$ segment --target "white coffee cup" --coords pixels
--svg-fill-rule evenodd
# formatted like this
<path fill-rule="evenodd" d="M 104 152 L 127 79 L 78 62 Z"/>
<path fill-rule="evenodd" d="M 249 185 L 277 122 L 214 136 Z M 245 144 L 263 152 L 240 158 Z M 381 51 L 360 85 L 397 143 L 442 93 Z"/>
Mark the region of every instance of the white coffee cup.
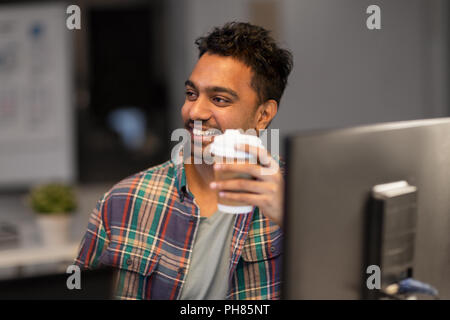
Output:
<path fill-rule="evenodd" d="M 224 134 L 215 137 L 214 141 L 211 144 L 211 153 L 213 154 L 215 163 L 237 164 L 238 163 L 257 163 L 257 157 L 247 152 L 235 149 L 235 146 L 239 144 L 247 144 L 254 147 L 262 147 L 263 145 L 261 140 L 257 136 L 245 134 L 241 134 L 239 130 L 227 129 Z M 238 201 L 222 199 L 218 198 L 218 210 L 225 213 L 240 214 L 244 214 L 253 211 L 253 206 Z M 215 180 L 218 181 L 232 179 L 253 179 L 251 175 L 234 172 L 224 172 L 215 170 Z"/>

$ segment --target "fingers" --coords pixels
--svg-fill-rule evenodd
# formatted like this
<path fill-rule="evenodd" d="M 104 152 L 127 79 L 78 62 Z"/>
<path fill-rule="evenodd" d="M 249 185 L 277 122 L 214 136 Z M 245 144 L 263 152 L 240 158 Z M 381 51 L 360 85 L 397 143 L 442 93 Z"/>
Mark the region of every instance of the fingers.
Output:
<path fill-rule="evenodd" d="M 224 180 L 212 182 L 210 185 L 212 189 L 220 191 L 231 191 L 235 192 L 238 191 L 243 192 L 241 191 L 246 191 L 250 193 L 263 194 L 274 194 L 276 191 L 276 187 L 273 183 L 244 179 L 231 179 L 229 180 Z"/>
<path fill-rule="evenodd" d="M 219 198 L 223 199 L 236 201 L 245 203 L 249 205 L 253 205 L 254 206 L 263 208 L 268 206 L 270 201 L 270 198 L 265 195 L 260 194 L 244 193 L 239 193 L 222 191 L 220 192 L 219 193 Z"/>
<path fill-rule="evenodd" d="M 267 168 L 259 165 L 245 163 L 245 164 L 214 164 L 214 170 L 228 171 L 238 173 L 246 174 L 250 174 L 253 178 L 264 181 L 270 181 L 274 179 L 274 174 L 279 171 L 279 167 L 276 168 L 272 167 Z"/>

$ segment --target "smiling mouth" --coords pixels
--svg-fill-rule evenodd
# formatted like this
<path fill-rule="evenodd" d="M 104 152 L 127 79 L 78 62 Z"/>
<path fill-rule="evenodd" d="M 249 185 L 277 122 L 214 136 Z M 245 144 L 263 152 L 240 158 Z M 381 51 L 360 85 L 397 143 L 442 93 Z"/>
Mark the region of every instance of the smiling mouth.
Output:
<path fill-rule="evenodd" d="M 194 136 L 207 137 L 211 137 L 216 136 L 221 134 L 220 130 L 216 129 L 201 130 L 195 129 L 197 128 L 192 128 L 192 132 Z"/>

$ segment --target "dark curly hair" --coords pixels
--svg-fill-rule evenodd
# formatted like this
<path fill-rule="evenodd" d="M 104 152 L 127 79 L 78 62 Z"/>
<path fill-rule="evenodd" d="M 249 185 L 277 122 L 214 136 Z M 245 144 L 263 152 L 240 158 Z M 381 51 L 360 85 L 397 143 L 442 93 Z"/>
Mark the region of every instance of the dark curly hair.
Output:
<path fill-rule="evenodd" d="M 287 79 L 293 67 L 293 60 L 291 52 L 285 49 L 279 48 L 277 44 L 266 29 L 248 23 L 236 22 L 230 22 L 221 27 L 216 27 L 210 33 L 203 37 L 199 37 L 195 42 L 199 50 L 199 58 L 206 52 L 223 56 L 230 56 L 239 60 L 252 69 L 253 73 L 252 81 L 251 85 L 257 94 L 260 104 L 270 99 L 274 99 L 279 105 L 282 94 L 287 84 Z"/>

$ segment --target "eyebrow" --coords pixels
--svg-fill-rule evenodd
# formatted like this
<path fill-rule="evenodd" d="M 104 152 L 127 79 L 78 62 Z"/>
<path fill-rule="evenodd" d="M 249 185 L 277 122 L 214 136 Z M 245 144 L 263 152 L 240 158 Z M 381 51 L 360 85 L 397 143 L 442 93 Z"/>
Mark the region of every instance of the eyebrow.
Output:
<path fill-rule="evenodd" d="M 213 87 L 208 87 L 207 86 L 206 91 L 211 92 L 221 92 L 230 94 L 233 98 L 238 99 L 239 99 L 239 97 L 237 93 L 233 90 L 229 88 L 217 86 L 211 86 Z M 185 82 L 185 86 L 189 86 L 198 91 L 198 89 L 196 85 L 190 80 L 186 80 Z"/>
<path fill-rule="evenodd" d="M 186 80 L 185 82 L 185 86 L 189 86 L 193 88 L 198 91 L 198 90 L 194 83 L 190 80 Z"/>

